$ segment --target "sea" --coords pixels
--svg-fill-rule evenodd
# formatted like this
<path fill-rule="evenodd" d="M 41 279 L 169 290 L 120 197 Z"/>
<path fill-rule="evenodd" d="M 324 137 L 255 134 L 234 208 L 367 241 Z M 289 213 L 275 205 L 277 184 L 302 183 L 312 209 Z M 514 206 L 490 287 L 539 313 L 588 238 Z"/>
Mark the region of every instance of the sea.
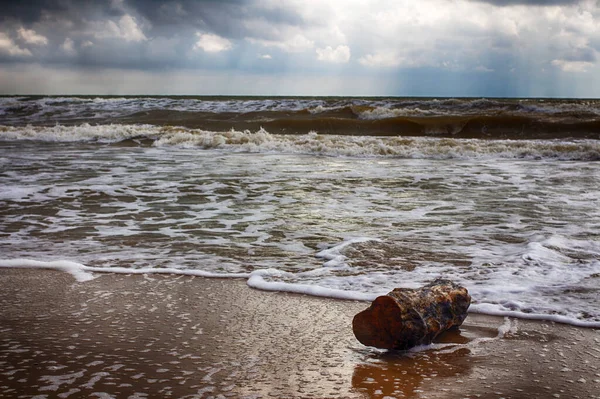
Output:
<path fill-rule="evenodd" d="M 0 96 L 0 267 L 58 268 L 83 281 L 105 273 L 156 273 L 244 279 L 251 288 L 368 301 L 397 287 L 416 288 L 441 277 L 466 286 L 473 299 L 470 312 L 552 321 L 587 327 L 600 327 L 600 100 L 569 99 L 291 97 L 79 96 Z"/>

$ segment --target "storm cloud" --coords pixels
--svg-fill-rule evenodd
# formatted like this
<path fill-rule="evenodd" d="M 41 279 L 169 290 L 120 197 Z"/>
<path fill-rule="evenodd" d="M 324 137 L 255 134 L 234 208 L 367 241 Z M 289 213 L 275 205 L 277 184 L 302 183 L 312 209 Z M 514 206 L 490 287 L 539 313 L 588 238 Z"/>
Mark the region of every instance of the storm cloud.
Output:
<path fill-rule="evenodd" d="M 38 87 L 57 92 L 64 90 L 115 90 L 122 76 L 129 76 L 129 82 L 149 81 L 139 85 L 138 92 L 165 90 L 164 79 L 181 81 L 188 79 L 189 85 L 178 86 L 177 93 L 215 94 L 232 91 L 231 87 L 216 88 L 213 82 L 231 82 L 233 76 L 246 78 L 237 81 L 239 94 L 269 94 L 269 83 L 278 94 L 309 94 L 323 91 L 323 81 L 347 94 L 416 95 L 600 95 L 600 87 L 590 78 L 599 74 L 598 53 L 600 49 L 600 13 L 597 0 L 456 0 L 425 0 L 418 2 L 403 0 L 334 0 L 328 1 L 304 0 L 106 0 L 93 2 L 69 0 L 35 0 L 27 2 L 4 0 L 0 14 L 0 79 L 0 92 L 35 91 L 25 74 L 45 73 L 63 86 L 53 88 L 50 82 L 36 80 Z M 82 86 L 93 70 L 105 83 Z M 296 92 L 281 93 L 283 87 Z"/>

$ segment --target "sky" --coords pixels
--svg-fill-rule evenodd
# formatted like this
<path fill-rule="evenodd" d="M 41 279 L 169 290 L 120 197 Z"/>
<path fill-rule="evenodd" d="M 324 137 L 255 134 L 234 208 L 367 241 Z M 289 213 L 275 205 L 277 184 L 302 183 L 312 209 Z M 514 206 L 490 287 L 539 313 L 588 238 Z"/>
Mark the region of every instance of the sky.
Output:
<path fill-rule="evenodd" d="M 0 2 L 0 94 L 113 94 L 250 95 L 295 95 L 535 97 L 600 97 L 600 0 L 180 0 L 19 0 Z"/>

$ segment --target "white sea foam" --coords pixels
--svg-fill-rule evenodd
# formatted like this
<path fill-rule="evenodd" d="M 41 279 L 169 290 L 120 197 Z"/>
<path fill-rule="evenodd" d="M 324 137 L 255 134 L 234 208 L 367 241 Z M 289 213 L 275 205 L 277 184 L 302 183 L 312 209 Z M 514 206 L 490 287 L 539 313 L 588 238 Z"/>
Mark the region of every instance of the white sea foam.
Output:
<path fill-rule="evenodd" d="M 503 309 L 502 307 L 494 304 L 484 304 L 472 304 L 468 312 L 504 317 L 510 317 L 533 320 L 543 320 L 583 327 L 600 328 L 600 322 L 594 321 L 588 321 L 577 319 L 572 317 L 554 314 L 534 313 L 527 313 L 520 311 L 511 311 Z"/>
<path fill-rule="evenodd" d="M 136 274 L 167 274 L 176 275 L 195 276 L 211 278 L 247 278 L 251 277 L 251 273 L 218 273 L 200 270 L 192 269 L 158 268 L 144 268 L 136 269 L 121 267 L 91 267 L 75 262 L 65 260 L 49 261 L 40 261 L 28 259 L 0 259 L 0 268 L 48 269 L 62 271 L 71 274 L 77 281 L 82 282 L 91 280 L 96 277 L 94 273 Z"/>
<path fill-rule="evenodd" d="M 162 147 L 110 146 L 72 143 L 53 146 L 35 143 L 15 144 L 0 142 L 0 156 L 9 167 L 0 179 L 0 250 L 6 266 L 52 267 L 77 274 L 82 280 L 103 272 L 136 273 L 162 273 L 245 278 L 256 288 L 288 291 L 350 299 L 369 299 L 398 287 L 415 288 L 441 276 L 467 286 L 473 297 L 472 311 L 553 320 L 591 326 L 600 321 L 600 309 L 597 302 L 600 249 L 596 234 L 600 227 L 599 164 L 594 162 L 564 162 L 469 158 L 461 160 L 326 157 L 275 152 L 253 154 L 235 150 Z M 292 139 L 317 142 L 326 139 L 315 133 Z M 287 140 L 262 132 L 265 142 Z M 71 260 L 74 264 L 52 263 L 60 259 Z M 237 132 L 232 135 L 243 141 L 245 133 Z"/>
<path fill-rule="evenodd" d="M 281 277 L 283 273 L 280 271 L 269 269 L 264 270 L 258 270 L 252 273 L 247 281 L 250 287 L 268 291 L 277 291 L 301 294 L 324 297 L 339 299 L 366 301 L 373 301 L 378 295 L 353 291 L 349 291 L 338 289 L 298 283 L 290 283 L 278 281 L 269 281 L 265 280 L 265 276 L 273 277 L 271 276 Z M 296 277 L 289 274 L 287 274 L 291 277 Z"/>
<path fill-rule="evenodd" d="M 119 267 L 89 267 L 78 263 L 67 261 L 57 261 L 47 262 L 24 259 L 16 259 L 12 260 L 0 260 L 0 267 L 7 268 L 32 268 L 60 270 L 71 274 L 77 280 L 81 282 L 89 281 L 95 277 L 94 273 L 139 274 L 161 274 L 195 276 L 211 278 L 245 278 L 249 287 L 262 290 L 284 292 L 339 299 L 361 301 L 373 301 L 377 296 L 386 294 L 387 290 L 376 292 L 365 292 L 327 287 L 318 285 L 268 280 L 272 278 L 278 279 L 287 278 L 292 280 L 298 278 L 296 274 L 274 269 L 262 269 L 249 273 L 217 273 L 191 269 L 159 268 L 149 268 L 135 269 Z M 468 312 L 498 316 L 551 321 L 583 327 L 600 328 L 600 321 L 591 321 L 579 319 L 569 316 L 556 314 L 525 312 L 519 309 L 513 310 L 507 310 L 502 304 L 486 303 L 473 303 Z M 507 333 L 513 327 L 509 321 L 499 327 L 499 336 Z M 465 284 L 469 289 L 471 284 Z"/>
<path fill-rule="evenodd" d="M 13 186 L 8 189 L 4 190 L 0 192 L 0 200 L 23 200 L 37 193 L 39 189 L 35 187 L 23 187 Z"/>
<path fill-rule="evenodd" d="M 46 127 L 38 126 L 26 126 L 22 127 L 0 126 L 0 140 L 29 140 L 53 142 L 87 142 L 114 143 L 137 137 L 152 137 L 153 134 L 159 134 L 160 130 L 153 126 L 149 125 L 124 125 L 120 124 L 110 125 L 92 125 L 86 123 L 76 126 L 70 126 L 58 125 Z"/>
<path fill-rule="evenodd" d="M 375 107 L 375 108 L 366 110 L 358 109 L 354 111 L 359 118 L 369 120 L 386 119 L 388 118 L 405 117 L 413 116 L 418 117 L 432 116 L 434 115 L 438 116 L 447 114 L 448 112 L 443 110 L 439 110 L 422 109 L 417 107 L 411 108 L 403 108 Z"/>
<path fill-rule="evenodd" d="M 66 272 L 72 275 L 77 281 L 82 282 L 88 281 L 94 278 L 93 274 L 89 273 L 86 266 L 79 263 L 65 260 L 47 262 L 28 259 L 0 259 L 0 267 L 7 268 L 28 268 L 51 269 Z"/>
<path fill-rule="evenodd" d="M 380 241 L 376 238 L 360 237 L 350 239 L 328 249 L 323 250 L 317 253 L 316 257 L 324 259 L 328 261 L 323 265 L 326 267 L 333 267 L 337 268 L 344 267 L 349 267 L 346 263 L 347 257 L 340 252 L 344 249 L 352 245 L 352 244 L 365 242 L 372 241 Z"/>
<path fill-rule="evenodd" d="M 317 114 L 325 112 L 338 110 L 343 108 L 343 106 L 336 106 L 328 107 L 320 104 L 315 107 L 308 110 L 311 114 Z"/>
<path fill-rule="evenodd" d="M 503 324 L 498 327 L 498 333 L 497 337 L 499 338 L 503 338 L 504 337 L 513 330 L 513 325 L 510 319 L 511 318 L 505 317 L 505 320 Z"/>
<path fill-rule="evenodd" d="M 383 157 L 439 159 L 521 159 L 600 160 L 600 142 L 595 140 L 489 140 L 410 137 L 394 137 L 323 135 L 314 132 L 304 135 L 283 135 L 271 134 L 263 129 L 254 132 L 233 130 L 222 132 L 216 132 L 197 129 L 166 127 L 150 125 L 92 125 L 86 123 L 76 126 L 55 125 L 51 127 L 33 126 L 18 127 L 0 126 L 0 141 L 26 140 L 52 142 L 83 142 L 116 143 L 132 139 L 148 138 L 152 140 L 155 147 L 167 147 L 214 149 L 238 152 L 263 153 L 288 153 L 354 157 Z"/>

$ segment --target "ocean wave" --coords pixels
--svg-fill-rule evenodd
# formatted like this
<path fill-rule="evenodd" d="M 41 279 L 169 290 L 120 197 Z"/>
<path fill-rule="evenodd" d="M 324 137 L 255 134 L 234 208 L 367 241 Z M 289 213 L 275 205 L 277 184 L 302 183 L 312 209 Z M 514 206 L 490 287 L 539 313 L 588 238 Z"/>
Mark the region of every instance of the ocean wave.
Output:
<path fill-rule="evenodd" d="M 0 126 L 0 141 L 81 142 L 107 144 L 119 144 L 162 147 L 174 147 L 224 150 L 238 152 L 293 153 L 353 157 L 383 157 L 449 159 L 495 158 L 506 159 L 539 159 L 596 161 L 600 159 L 600 141 L 594 140 L 495 140 L 413 137 L 352 136 L 340 135 L 324 135 L 316 132 L 300 135 L 272 134 L 262 128 L 255 131 L 243 130 L 233 130 L 219 132 L 185 128 L 148 125 L 97 125 L 84 124 L 76 126 L 66 126 L 58 125 L 49 127 L 31 126 L 20 127 Z"/>
<path fill-rule="evenodd" d="M 361 134 L 393 134 L 410 132 L 418 133 L 420 125 L 430 127 L 435 122 L 438 127 L 435 133 L 444 134 L 448 117 L 482 123 L 489 132 L 509 134 L 520 133 L 528 137 L 549 128 L 569 134 L 587 129 L 589 133 L 597 132 L 600 115 L 600 100 L 567 100 L 460 98 L 432 99 L 424 98 L 294 97 L 195 97 L 143 96 L 121 97 L 86 96 L 0 96 L 0 124 L 24 125 L 29 124 L 79 124 L 83 122 L 180 125 L 209 130 L 223 130 L 210 125 L 216 120 L 235 120 L 235 124 L 228 126 L 237 129 L 256 129 L 252 122 L 267 119 L 278 120 L 272 126 L 263 126 L 273 133 L 278 128 L 296 133 L 305 133 L 309 130 L 319 130 L 322 134 L 327 127 L 330 133 L 342 133 L 342 129 Z M 472 126 L 468 123 L 462 133 L 469 134 L 484 133 L 479 125 Z M 305 123 L 307 119 L 312 121 L 312 127 Z M 595 126 L 579 126 L 594 122 Z"/>
<path fill-rule="evenodd" d="M 530 139 L 579 138 L 600 139 L 600 119 L 577 114 L 563 113 L 542 118 L 538 115 L 526 114 L 444 114 L 424 108 L 402 108 L 394 109 L 368 106 L 336 107 L 321 110 L 303 109 L 294 111 L 266 110 L 241 113 L 220 111 L 180 109 L 141 109 L 139 104 L 122 104 L 119 110 L 109 110 L 95 111 L 82 114 L 75 110 L 66 110 L 59 115 L 45 108 L 30 108 L 22 107 L 12 112 L 24 117 L 43 120 L 51 118 L 53 123 L 32 123 L 28 125 L 77 125 L 85 123 L 93 123 L 101 125 L 122 124 L 133 125 L 178 126 L 209 131 L 244 130 L 256 131 L 263 128 L 272 133 L 281 134 L 304 134 L 314 131 L 325 134 L 373 136 L 424 136 L 495 139 Z M 7 116 L 2 124 L 15 126 L 20 125 Z"/>
<path fill-rule="evenodd" d="M 447 111 L 424 109 L 418 107 L 404 108 L 373 107 L 359 109 L 353 108 L 353 110 L 360 119 L 373 120 L 394 118 L 410 116 L 422 117 L 433 116 L 438 116 L 442 114 L 448 114 Z"/>
<path fill-rule="evenodd" d="M 160 130 L 154 126 L 146 125 L 124 125 L 120 124 L 100 125 L 92 125 L 86 123 L 75 126 L 53 125 L 55 126 L 35 126 L 29 125 L 21 127 L 5 126 L 0 125 L 0 141 L 30 141 L 53 142 L 83 142 L 116 143 L 139 137 L 152 138 L 160 134 Z"/>

